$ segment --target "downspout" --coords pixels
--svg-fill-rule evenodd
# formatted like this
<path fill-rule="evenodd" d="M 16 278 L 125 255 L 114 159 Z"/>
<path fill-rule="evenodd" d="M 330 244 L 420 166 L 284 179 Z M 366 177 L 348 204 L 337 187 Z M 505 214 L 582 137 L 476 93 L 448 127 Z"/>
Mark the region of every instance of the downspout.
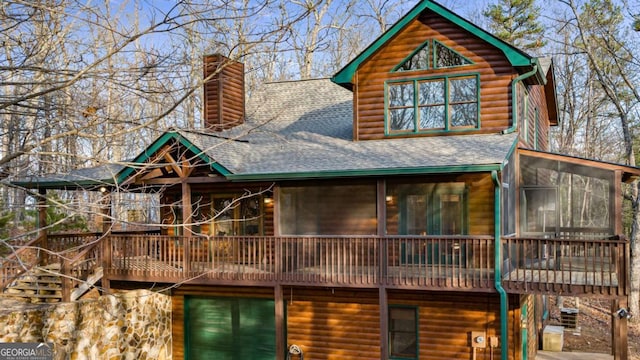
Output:
<path fill-rule="evenodd" d="M 502 131 L 503 134 L 508 134 L 512 133 L 516 131 L 518 122 L 517 115 L 518 111 L 517 92 L 517 84 L 522 81 L 538 73 L 538 62 L 534 60 L 532 70 L 516 77 L 512 82 L 511 88 L 512 92 L 512 98 L 511 96 L 512 106 L 512 125 L 507 129 Z"/>
<path fill-rule="evenodd" d="M 500 297 L 500 329 L 501 339 L 500 343 L 501 347 L 501 360 L 508 360 L 508 325 L 507 321 L 508 313 L 508 301 L 506 292 L 502 285 L 502 274 L 501 267 L 502 263 L 501 226 L 501 184 L 496 170 L 492 170 L 491 174 L 494 185 L 494 245 L 494 285 Z"/>

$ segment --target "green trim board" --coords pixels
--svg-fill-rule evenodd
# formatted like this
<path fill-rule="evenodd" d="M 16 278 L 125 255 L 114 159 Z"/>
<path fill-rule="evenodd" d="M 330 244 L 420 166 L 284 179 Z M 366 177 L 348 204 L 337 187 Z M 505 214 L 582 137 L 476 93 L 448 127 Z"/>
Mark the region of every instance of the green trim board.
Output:
<path fill-rule="evenodd" d="M 384 85 L 384 106 L 385 136 L 415 134 L 452 132 L 453 131 L 471 131 L 480 129 L 481 125 L 480 112 L 481 107 L 480 86 L 480 75 L 477 73 L 469 73 L 467 74 L 462 74 L 416 77 L 390 80 L 386 81 Z M 453 101 L 450 95 L 450 90 L 454 81 L 459 81 L 465 79 L 475 78 L 475 102 L 466 100 Z M 461 126 L 452 126 L 452 107 L 466 104 L 475 104 L 475 125 Z M 421 127 L 422 121 L 420 116 L 423 109 L 437 108 L 442 107 L 444 119 L 443 127 Z M 391 129 L 392 124 L 389 115 L 391 111 L 403 111 L 413 109 L 412 116 L 412 120 L 413 128 L 399 129 Z M 435 99 L 425 99 L 426 103 L 421 103 L 421 85 L 430 83 L 437 84 L 442 81 L 442 89 L 443 93 L 440 102 L 436 103 L 430 103 Z M 412 84 L 412 90 L 411 95 L 413 99 L 413 104 L 409 105 L 401 103 L 397 103 L 392 106 L 391 91 L 392 87 L 397 88 Z M 404 92 L 404 89 L 400 89 L 400 93 Z"/>
<path fill-rule="evenodd" d="M 68 189 L 66 190 L 77 189 L 98 188 L 102 186 L 110 187 L 114 185 L 115 181 L 112 179 L 105 179 L 99 180 L 72 181 L 63 181 L 65 180 L 57 181 L 12 181 L 11 184 L 28 189 Z"/>
<path fill-rule="evenodd" d="M 308 172 L 274 173 L 231 174 L 226 177 L 232 181 L 274 181 L 281 180 L 318 179 L 335 178 L 379 176 L 400 175 L 414 175 L 437 174 L 460 173 L 489 172 L 494 170 L 500 171 L 502 167 L 502 163 L 494 163 L 496 164 L 457 165 L 411 168 L 360 169 L 356 170 L 335 170 Z"/>
<path fill-rule="evenodd" d="M 362 52 L 332 77 L 331 80 L 335 83 L 349 89 L 351 88 L 354 76 L 359 67 L 385 44 L 396 35 L 425 10 L 430 10 L 448 20 L 477 37 L 500 50 L 505 56 L 512 66 L 519 67 L 530 68 L 539 61 L 521 50 L 507 43 L 444 7 L 430 0 L 422 0 L 404 16 L 400 19 L 388 30 L 379 37 Z M 537 79 L 543 84 L 547 81 L 538 66 L 538 71 Z"/>

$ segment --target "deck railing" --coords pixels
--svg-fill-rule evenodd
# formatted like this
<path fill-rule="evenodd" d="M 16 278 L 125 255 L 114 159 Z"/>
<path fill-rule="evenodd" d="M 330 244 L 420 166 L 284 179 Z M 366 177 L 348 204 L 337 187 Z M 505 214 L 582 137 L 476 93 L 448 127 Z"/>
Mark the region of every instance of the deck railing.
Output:
<path fill-rule="evenodd" d="M 489 236 L 416 236 L 383 237 L 367 236 L 225 237 L 191 237 L 131 234 L 111 234 L 99 240 L 96 234 L 51 236 L 55 249 L 65 254 L 62 269 L 65 276 L 82 280 L 102 263 L 107 280 L 174 283 L 188 282 L 200 284 L 253 285 L 294 284 L 312 286 L 378 287 L 439 290 L 494 291 L 494 239 Z M 556 239 L 507 237 L 502 239 L 502 282 L 508 293 L 527 293 L 622 296 L 628 294 L 629 242 L 619 237 L 593 236 L 579 240 L 565 236 Z M 26 269 L 10 256 L 1 267 L 4 285 Z M 38 247 L 26 247 L 19 251 L 21 256 Z M 83 247 L 73 250 L 76 243 L 85 243 Z M 67 283 L 66 289 L 73 289 L 76 284 Z"/>
<path fill-rule="evenodd" d="M 513 238 L 502 239 L 503 249 L 503 262 L 502 267 L 504 286 L 508 292 L 519 293 L 527 293 L 531 292 L 553 294 L 579 295 L 584 294 L 598 294 L 614 296 L 628 295 L 629 253 L 629 242 L 619 237 L 602 238 L 598 239 L 585 239 Z"/>
<path fill-rule="evenodd" d="M 112 280 L 207 283 L 226 284 L 294 284 L 324 286 L 410 288 L 493 291 L 493 238 L 480 236 L 470 237 L 455 236 L 427 237 L 341 237 L 310 236 L 290 237 L 188 237 L 125 235 L 111 235 L 106 240 L 108 244 L 105 261 L 105 275 Z"/>

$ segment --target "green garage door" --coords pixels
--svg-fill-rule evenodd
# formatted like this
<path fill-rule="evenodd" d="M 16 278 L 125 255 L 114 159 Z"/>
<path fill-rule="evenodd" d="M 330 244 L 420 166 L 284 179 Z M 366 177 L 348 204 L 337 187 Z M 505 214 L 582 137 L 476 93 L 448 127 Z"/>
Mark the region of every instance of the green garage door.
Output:
<path fill-rule="evenodd" d="M 253 359 L 258 360 L 275 359 L 275 318 L 274 301 L 269 299 L 227 298 L 185 297 L 185 359 L 193 359 L 240 360 Z"/>

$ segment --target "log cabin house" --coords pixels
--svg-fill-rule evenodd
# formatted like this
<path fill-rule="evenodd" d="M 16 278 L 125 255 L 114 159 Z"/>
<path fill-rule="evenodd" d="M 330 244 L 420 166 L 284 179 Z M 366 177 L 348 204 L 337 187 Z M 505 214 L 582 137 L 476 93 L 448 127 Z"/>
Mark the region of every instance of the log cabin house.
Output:
<path fill-rule="evenodd" d="M 549 148 L 550 129 L 558 120 L 552 59 L 531 57 L 431 0 L 422 1 L 330 79 L 268 83 L 245 100 L 242 64 L 218 55 L 204 57 L 205 99 L 203 129 L 165 131 L 129 164 L 82 170 L 65 176 L 36 178 L 16 183 L 45 193 L 49 189 L 100 189 L 105 195 L 105 232 L 73 239 L 100 239 L 63 265 L 60 271 L 88 276 L 100 268 L 99 282 L 104 290 L 172 286 L 174 359 L 483 359 L 522 360 L 535 358 L 548 317 L 547 296 L 554 295 L 610 298 L 613 310 L 625 307 L 629 286 L 629 244 L 622 234 L 622 185 L 640 175 L 639 168 L 554 153 Z M 162 227 L 158 233 L 111 233 L 108 196 L 111 191 L 153 192 L 161 198 Z M 626 359 L 626 318 L 612 315 L 612 351 L 617 359 Z M 48 248 L 70 239 L 43 230 L 37 240 Z M 66 279 L 62 297 L 73 300 L 77 285 Z M 4 268 L 3 283 L 17 273 Z"/>

